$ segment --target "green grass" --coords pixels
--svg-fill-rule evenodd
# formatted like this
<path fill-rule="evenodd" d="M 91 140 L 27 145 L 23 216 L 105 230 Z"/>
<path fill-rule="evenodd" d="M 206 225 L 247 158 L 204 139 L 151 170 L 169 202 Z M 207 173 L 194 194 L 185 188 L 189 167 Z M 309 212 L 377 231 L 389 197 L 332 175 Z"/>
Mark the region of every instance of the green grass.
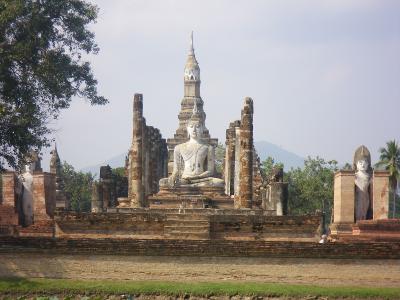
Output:
<path fill-rule="evenodd" d="M 158 294 L 175 296 L 179 295 L 210 296 L 228 295 L 279 296 L 303 297 L 306 296 L 323 296 L 331 298 L 368 298 L 391 299 L 400 299 L 400 288 L 355 287 L 326 287 L 303 285 L 294 285 L 267 283 L 219 282 L 214 283 L 200 282 L 170 282 L 148 281 L 97 281 L 58 279 L 38 279 L 4 278 L 0 280 L 0 294 L 9 293 L 27 293 L 31 294 L 40 293 L 49 294 L 53 293 L 72 294 L 93 294 L 97 295 L 106 294 L 119 294 L 123 293 L 130 294 Z"/>

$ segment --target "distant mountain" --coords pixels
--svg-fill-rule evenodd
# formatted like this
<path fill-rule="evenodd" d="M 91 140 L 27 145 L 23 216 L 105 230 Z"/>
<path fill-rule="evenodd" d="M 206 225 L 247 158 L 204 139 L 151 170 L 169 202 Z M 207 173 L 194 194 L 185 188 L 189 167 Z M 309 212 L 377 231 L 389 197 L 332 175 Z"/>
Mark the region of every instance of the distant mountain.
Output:
<path fill-rule="evenodd" d="M 285 170 L 289 170 L 292 167 L 302 167 L 305 159 L 296 154 L 288 151 L 278 146 L 273 144 L 266 141 L 255 141 L 255 147 L 259 156 L 260 156 L 261 161 L 266 159 L 269 155 L 274 158 L 275 162 L 280 162 L 284 164 Z M 100 166 L 111 165 L 109 166 L 113 168 L 120 167 L 124 166 L 125 162 L 125 158 L 126 154 L 124 153 L 113 157 L 103 162 L 96 165 L 85 167 L 80 171 L 86 172 L 90 172 L 93 174 L 99 175 Z"/>
<path fill-rule="evenodd" d="M 256 141 L 254 144 L 261 161 L 265 160 L 269 156 L 273 157 L 276 162 L 280 162 L 284 164 L 284 168 L 287 172 L 291 168 L 303 167 L 304 163 L 304 158 L 292 152 L 286 150 L 274 144 L 270 143 L 266 141 Z"/>

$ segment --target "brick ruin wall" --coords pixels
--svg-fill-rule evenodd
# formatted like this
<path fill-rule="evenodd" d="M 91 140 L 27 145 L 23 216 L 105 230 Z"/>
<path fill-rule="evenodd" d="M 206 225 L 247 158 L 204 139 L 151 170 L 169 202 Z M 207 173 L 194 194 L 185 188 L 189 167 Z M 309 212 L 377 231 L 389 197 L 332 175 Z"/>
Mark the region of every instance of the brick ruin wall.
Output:
<path fill-rule="evenodd" d="M 3 200 L 0 206 L 0 235 L 38 236 L 53 236 L 54 223 L 53 218 L 56 203 L 55 174 L 43 172 L 34 172 L 32 188 L 33 198 L 32 204 L 34 224 L 27 227 L 22 227 L 25 218 L 22 206 L 22 199 L 21 194 L 23 191 L 21 183 L 15 172 L 9 171 L 2 174 L 3 194 Z"/>
<path fill-rule="evenodd" d="M 120 255 L 153 256 L 198 256 L 211 257 L 215 256 L 226 257 L 283 257 L 316 258 L 387 259 L 400 259 L 400 242 L 386 243 L 364 243 L 356 242 L 319 244 L 319 243 L 279 241 L 270 242 L 262 241 L 203 240 L 186 241 L 182 240 L 142 240 L 120 239 L 64 239 L 42 238 L 24 238 L 0 237 L 0 253 L 37 253 L 67 254 L 72 255 L 76 254 Z"/>
<path fill-rule="evenodd" d="M 163 239 L 170 238 L 167 234 L 167 225 L 171 225 L 167 218 L 174 218 L 181 219 L 177 230 L 184 234 L 185 216 L 192 220 L 190 225 L 199 225 L 192 221 L 201 216 L 203 226 L 206 221 L 209 231 L 208 239 L 263 240 L 290 240 L 318 242 L 320 234 L 320 216 L 274 216 L 261 214 L 255 215 L 253 211 L 247 211 L 240 214 L 227 213 L 223 214 L 177 214 L 145 210 L 139 210 L 129 213 L 72 213 L 58 212 L 55 217 L 56 228 L 54 235 L 58 238 L 104 238 Z M 194 233 L 192 239 L 196 239 Z"/>

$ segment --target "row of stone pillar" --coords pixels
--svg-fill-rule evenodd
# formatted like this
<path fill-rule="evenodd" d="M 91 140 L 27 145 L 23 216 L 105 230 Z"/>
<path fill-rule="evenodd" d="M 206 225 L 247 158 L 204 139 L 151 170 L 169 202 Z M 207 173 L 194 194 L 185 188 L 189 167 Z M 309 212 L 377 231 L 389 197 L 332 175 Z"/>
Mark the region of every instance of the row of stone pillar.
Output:
<path fill-rule="evenodd" d="M 254 149 L 253 140 L 253 103 L 252 99 L 247 97 L 244 102 L 244 106 L 241 112 L 241 120 L 239 120 L 232 122 L 226 132 L 226 149 L 224 173 L 226 186 L 225 191 L 227 195 L 234 195 L 234 208 L 251 208 L 253 200 L 253 153 Z"/>

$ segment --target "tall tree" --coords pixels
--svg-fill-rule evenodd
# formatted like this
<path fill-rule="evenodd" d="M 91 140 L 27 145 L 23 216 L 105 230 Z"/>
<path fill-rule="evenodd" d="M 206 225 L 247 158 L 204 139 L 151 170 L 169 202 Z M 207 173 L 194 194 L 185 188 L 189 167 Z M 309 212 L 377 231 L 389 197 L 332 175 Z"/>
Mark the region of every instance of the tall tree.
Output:
<path fill-rule="evenodd" d="M 303 168 L 292 169 L 286 173 L 286 179 L 289 184 L 289 205 L 290 213 L 295 214 L 304 214 L 313 213 L 318 209 L 326 214 L 326 222 L 329 222 L 330 219 L 333 201 L 333 190 L 334 172 L 338 170 L 337 161 L 334 160 L 326 161 L 322 158 L 318 157 L 314 158 L 309 157 L 305 160 Z"/>
<path fill-rule="evenodd" d="M 64 189 L 69 198 L 71 202 L 71 210 L 79 212 L 89 212 L 91 205 L 91 196 L 92 186 L 94 179 L 94 175 L 90 173 L 85 173 L 76 171 L 73 166 L 64 161 L 62 164 L 62 170 L 61 175 L 63 179 L 65 184 Z"/>
<path fill-rule="evenodd" d="M 380 156 L 380 160 L 377 164 L 377 166 L 382 166 L 389 171 L 389 178 L 392 191 L 393 195 L 392 212 L 393 219 L 396 215 L 396 203 L 397 187 L 398 181 L 400 177 L 400 148 L 397 142 L 394 140 L 386 142 L 386 148 L 379 148 Z"/>
<path fill-rule="evenodd" d="M 0 0 L 0 169 L 4 168 L 5 163 L 15 168 L 19 162 L 30 149 L 38 150 L 49 144 L 48 135 L 51 131 L 49 124 L 51 120 L 57 118 L 61 110 L 69 107 L 72 97 L 76 96 L 87 98 L 92 105 L 108 103 L 106 99 L 97 93 L 97 82 L 92 73 L 90 64 L 82 58 L 82 54 L 95 54 L 99 51 L 94 39 L 94 34 L 88 29 L 88 25 L 96 20 L 98 10 L 96 6 L 81 0 Z"/>

